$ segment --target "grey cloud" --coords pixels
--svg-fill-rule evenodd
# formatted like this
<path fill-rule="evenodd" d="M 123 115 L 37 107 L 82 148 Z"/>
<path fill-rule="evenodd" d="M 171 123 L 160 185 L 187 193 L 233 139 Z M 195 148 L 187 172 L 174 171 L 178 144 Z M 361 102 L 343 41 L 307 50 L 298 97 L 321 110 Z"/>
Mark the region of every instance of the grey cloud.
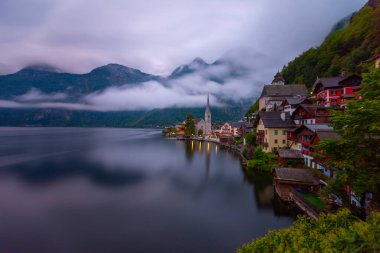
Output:
<path fill-rule="evenodd" d="M 86 72 L 93 68 L 106 63 L 113 62 L 141 69 L 147 72 L 158 74 L 166 74 L 179 65 L 197 56 L 213 61 L 229 49 L 241 47 L 260 52 L 272 59 L 270 63 L 272 70 L 276 70 L 298 54 L 312 46 L 318 45 L 331 27 L 336 21 L 364 5 L 365 0 L 352 1 L 342 0 L 286 0 L 282 1 L 274 0 L 205 0 L 186 1 L 182 0 L 141 1 L 133 0 L 128 1 L 118 0 L 111 1 L 93 0 L 37 0 L 33 1 L 5 0 L 0 2 L 0 46 L 1 50 L 0 57 L 5 67 L 0 70 L 1 74 L 34 62 L 45 62 L 73 72 Z"/>

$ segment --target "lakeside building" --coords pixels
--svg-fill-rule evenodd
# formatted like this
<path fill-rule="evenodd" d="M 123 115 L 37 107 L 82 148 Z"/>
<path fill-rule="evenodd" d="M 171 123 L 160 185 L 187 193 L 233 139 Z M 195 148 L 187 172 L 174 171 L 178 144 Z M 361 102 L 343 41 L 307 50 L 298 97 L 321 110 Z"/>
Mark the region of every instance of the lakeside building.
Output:
<path fill-rule="evenodd" d="M 296 128 L 296 125 L 290 117 L 290 113 L 280 112 L 259 112 L 258 117 L 258 123 L 256 135 L 256 144 L 263 146 L 263 150 L 267 153 L 279 148 L 288 147 L 287 138 L 287 134 L 288 130 Z"/>
<path fill-rule="evenodd" d="M 288 98 L 283 101 L 280 107 L 280 111 L 282 111 L 290 113 L 291 116 L 295 110 L 302 104 L 306 104 L 310 105 L 312 104 L 310 100 L 308 98 L 302 97 L 297 97 L 295 98 Z"/>
<path fill-rule="evenodd" d="M 311 170 L 298 168 L 274 168 L 274 184 L 277 195 L 284 201 L 291 201 L 291 193 L 294 187 L 300 188 L 308 191 L 313 192 L 319 190 L 320 181 L 313 173 Z"/>
<path fill-rule="evenodd" d="M 300 150 L 300 151 L 304 158 L 304 162 L 306 166 L 311 168 L 320 169 L 323 173 L 325 169 L 321 167 L 321 163 L 317 164 L 312 153 L 314 152 L 313 147 L 318 144 L 320 140 L 328 139 L 329 138 L 334 139 L 339 138 L 339 135 L 334 131 L 332 127 L 328 126 L 328 124 L 305 124 L 300 126 L 292 131 L 288 131 L 288 139 L 289 145 L 295 149 Z"/>
<path fill-rule="evenodd" d="M 261 95 L 259 99 L 259 111 L 265 110 L 266 111 L 276 111 L 281 105 L 285 99 L 291 98 L 295 98 L 299 97 L 306 98 L 307 96 L 307 87 L 303 84 L 292 84 L 286 85 L 285 82 L 280 73 L 277 73 L 273 80 L 271 84 L 265 85 L 262 91 Z"/>
<path fill-rule="evenodd" d="M 300 104 L 294 111 L 291 117 L 297 125 L 306 124 L 315 124 L 328 123 L 330 119 L 331 115 L 330 114 L 330 110 L 341 110 L 341 108 L 339 107 L 327 107 L 318 105 L 306 104 Z"/>
<path fill-rule="evenodd" d="M 283 149 L 278 149 L 278 164 L 282 167 L 288 167 L 303 168 L 304 166 L 304 158 L 300 150 L 289 149 L 281 148 Z"/>
<path fill-rule="evenodd" d="M 316 97 L 318 105 L 325 106 L 339 106 L 344 107 L 348 100 L 353 99 L 357 99 L 360 97 L 357 93 L 360 89 L 360 85 L 362 78 L 356 75 L 346 76 L 343 74 L 340 76 L 332 77 L 318 78 L 315 82 L 312 89 L 312 94 Z"/>

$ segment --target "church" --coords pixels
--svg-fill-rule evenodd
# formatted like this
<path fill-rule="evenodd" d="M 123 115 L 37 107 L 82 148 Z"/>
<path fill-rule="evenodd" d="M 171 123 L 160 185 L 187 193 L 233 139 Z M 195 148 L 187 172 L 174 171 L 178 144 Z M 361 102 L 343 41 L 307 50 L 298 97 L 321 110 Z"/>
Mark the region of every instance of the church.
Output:
<path fill-rule="evenodd" d="M 210 135 L 212 134 L 211 125 L 211 112 L 209 100 L 209 94 L 207 97 L 207 102 L 205 110 L 205 115 L 204 119 L 195 119 L 195 123 L 197 134 L 199 130 L 202 130 L 203 134 L 206 135 Z"/>

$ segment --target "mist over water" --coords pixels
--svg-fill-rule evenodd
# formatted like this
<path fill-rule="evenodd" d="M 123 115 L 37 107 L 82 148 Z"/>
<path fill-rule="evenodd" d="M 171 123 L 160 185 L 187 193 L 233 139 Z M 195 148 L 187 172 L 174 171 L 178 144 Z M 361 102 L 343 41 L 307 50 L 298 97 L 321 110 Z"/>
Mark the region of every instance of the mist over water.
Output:
<path fill-rule="evenodd" d="M 249 176 L 244 174 L 238 157 L 214 144 L 169 140 L 162 138 L 159 131 L 143 129 L 38 128 L 0 128 L 0 252 L 193 252 L 232 252 L 244 243 L 264 234 L 270 229 L 288 227 L 294 220 L 294 216 L 285 208 L 273 199 L 272 178 L 270 174 L 256 174 Z"/>

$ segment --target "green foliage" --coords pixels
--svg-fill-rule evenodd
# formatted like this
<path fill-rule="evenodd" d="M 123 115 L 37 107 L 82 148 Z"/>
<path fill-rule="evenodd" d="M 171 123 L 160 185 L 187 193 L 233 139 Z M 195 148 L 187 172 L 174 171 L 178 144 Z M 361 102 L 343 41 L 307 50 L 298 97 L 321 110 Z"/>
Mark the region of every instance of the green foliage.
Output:
<path fill-rule="evenodd" d="M 277 164 L 277 157 L 275 154 L 271 153 L 265 153 L 260 145 L 259 147 L 255 148 L 254 152 L 253 153 L 252 160 L 248 160 L 247 165 L 248 169 L 255 169 L 265 171 L 272 171 Z"/>
<path fill-rule="evenodd" d="M 254 128 L 254 131 L 249 133 L 245 133 L 245 135 L 244 136 L 246 140 L 246 144 L 249 145 L 254 145 L 256 141 L 256 131 Z"/>
<path fill-rule="evenodd" d="M 196 131 L 196 129 L 193 117 L 191 114 L 189 114 L 186 116 L 185 123 L 185 129 L 184 131 L 185 135 L 194 135 Z"/>
<path fill-rule="evenodd" d="M 332 76 L 338 75 L 343 71 L 349 74 L 360 74 L 368 70 L 368 64 L 363 63 L 376 53 L 380 52 L 380 8 L 374 9 L 370 7 L 365 7 L 355 15 L 351 24 L 344 28 L 335 32 L 326 39 L 320 47 L 316 48 L 311 48 L 298 57 L 291 61 L 287 66 L 283 68 L 282 73 L 287 83 L 304 83 L 310 88 L 317 77 Z"/>
<path fill-rule="evenodd" d="M 325 252 L 329 253 L 352 252 L 380 252 L 380 213 L 375 212 L 370 216 L 366 222 L 354 218 L 346 208 L 335 214 L 321 215 L 319 219 L 315 221 L 305 217 L 300 217 L 290 228 L 275 231 L 271 231 L 265 236 L 246 244 L 236 252 L 240 253 L 252 253 L 256 252 L 261 253 L 284 252 Z"/>
<path fill-rule="evenodd" d="M 245 147 L 242 153 L 245 158 L 247 158 L 248 154 L 248 149 L 246 148 Z"/>
<path fill-rule="evenodd" d="M 249 117 L 249 115 L 250 117 L 252 113 L 259 111 L 259 99 L 257 99 L 255 103 L 251 106 L 245 114 L 245 116 Z"/>
<path fill-rule="evenodd" d="M 372 72 L 363 76 L 362 89 L 360 93 L 362 99 L 352 101 L 348 103 L 345 112 L 334 112 L 331 120 L 331 124 L 336 132 L 340 134 L 342 138 L 338 140 L 325 140 L 320 143 L 317 148 L 329 155 L 331 159 L 327 159 L 330 166 L 336 168 L 345 168 L 340 170 L 336 179 L 332 182 L 330 187 L 333 187 L 336 191 L 346 185 L 351 183 L 353 190 L 360 195 L 366 191 L 377 191 L 380 186 L 380 137 L 380 69 L 377 69 Z M 343 191 L 339 192 L 344 195 Z"/>

